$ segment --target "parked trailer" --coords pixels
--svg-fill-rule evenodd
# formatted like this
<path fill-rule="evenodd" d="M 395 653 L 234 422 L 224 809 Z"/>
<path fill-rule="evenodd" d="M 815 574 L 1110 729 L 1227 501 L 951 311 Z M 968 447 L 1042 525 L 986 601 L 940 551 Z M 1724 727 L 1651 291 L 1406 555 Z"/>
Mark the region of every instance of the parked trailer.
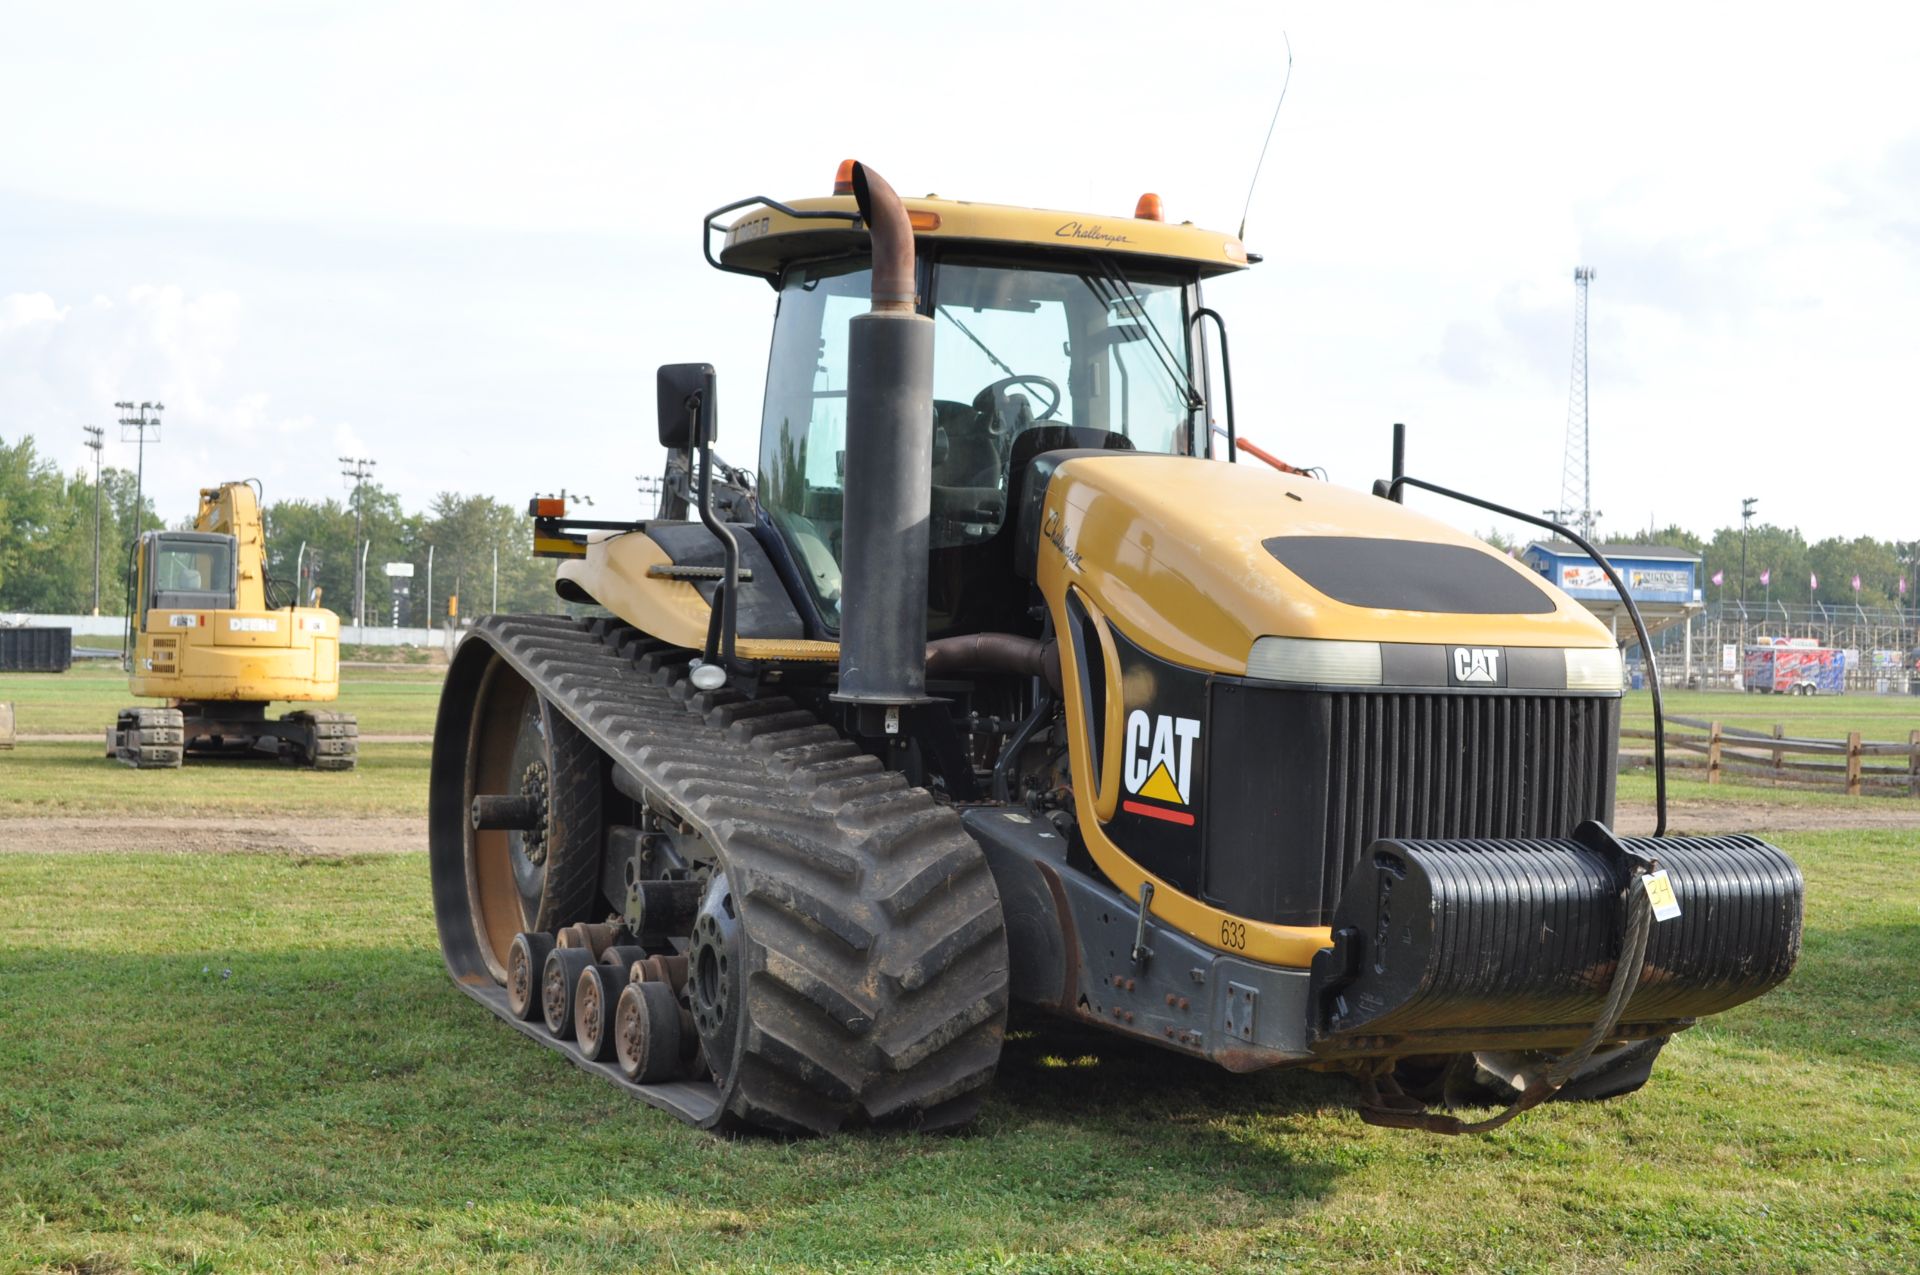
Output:
<path fill-rule="evenodd" d="M 1743 665 L 1743 684 L 1749 692 L 1805 695 L 1843 693 L 1846 657 L 1843 652 L 1832 648 L 1778 645 L 1774 646 L 1751 646 L 1745 649 Z"/>

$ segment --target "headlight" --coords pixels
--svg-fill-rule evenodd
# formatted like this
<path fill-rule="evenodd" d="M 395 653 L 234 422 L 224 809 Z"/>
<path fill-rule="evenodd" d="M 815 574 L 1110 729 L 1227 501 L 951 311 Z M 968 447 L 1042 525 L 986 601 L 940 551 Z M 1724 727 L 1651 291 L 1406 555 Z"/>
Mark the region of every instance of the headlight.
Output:
<path fill-rule="evenodd" d="M 1566 669 L 1566 686 L 1569 691 L 1619 692 L 1623 684 L 1623 669 L 1621 653 L 1615 648 L 1570 648 L 1563 651 Z"/>
<path fill-rule="evenodd" d="M 1383 679 L 1381 645 L 1375 642 L 1269 637 L 1258 638 L 1252 646 L 1248 659 L 1248 677 L 1287 682 L 1341 686 L 1380 685 Z"/>

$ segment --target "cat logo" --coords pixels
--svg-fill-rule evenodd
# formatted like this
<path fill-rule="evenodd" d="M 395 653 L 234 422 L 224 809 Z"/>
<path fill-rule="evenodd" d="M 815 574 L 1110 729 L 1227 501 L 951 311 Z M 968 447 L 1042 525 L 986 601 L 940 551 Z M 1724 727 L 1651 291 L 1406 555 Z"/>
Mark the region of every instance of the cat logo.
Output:
<path fill-rule="evenodd" d="M 1181 807 L 1189 806 L 1193 793 L 1194 746 L 1200 735 L 1201 723 L 1196 719 L 1155 714 L 1136 709 L 1129 714 L 1126 725 L 1122 775 L 1127 791 L 1148 801 L 1122 801 L 1122 809 L 1132 813 L 1192 827 L 1195 817 Z"/>
<path fill-rule="evenodd" d="M 1452 650 L 1454 681 L 1458 684 L 1477 684 L 1496 685 L 1500 683 L 1499 659 L 1503 652 L 1498 648 L 1477 648 L 1457 647 Z"/>

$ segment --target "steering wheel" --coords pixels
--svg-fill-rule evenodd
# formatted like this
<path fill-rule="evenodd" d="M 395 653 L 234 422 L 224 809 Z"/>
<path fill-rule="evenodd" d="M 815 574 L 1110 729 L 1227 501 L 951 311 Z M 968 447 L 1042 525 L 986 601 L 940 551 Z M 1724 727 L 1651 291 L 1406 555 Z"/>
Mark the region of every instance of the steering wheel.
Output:
<path fill-rule="evenodd" d="M 1033 418 L 1036 423 L 1053 419 L 1061 407 L 1063 395 L 1056 382 L 1036 374 L 1018 374 L 1005 377 L 986 386 L 975 396 L 973 407 L 989 420 L 989 432 L 998 437 L 1006 433 L 1001 406 L 1007 391 L 1016 386 L 1030 386 L 1044 389 L 1050 396 L 1050 401 L 1043 412 Z"/>

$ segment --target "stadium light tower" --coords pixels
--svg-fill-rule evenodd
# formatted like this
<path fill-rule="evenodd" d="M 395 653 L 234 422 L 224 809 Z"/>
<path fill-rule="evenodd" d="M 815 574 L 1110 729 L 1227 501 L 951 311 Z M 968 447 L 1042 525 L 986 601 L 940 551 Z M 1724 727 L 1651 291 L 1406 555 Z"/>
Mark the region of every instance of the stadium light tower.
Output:
<path fill-rule="evenodd" d="M 143 483 L 144 469 L 144 447 L 149 435 L 157 446 L 161 441 L 161 425 L 160 414 L 164 409 L 164 404 L 157 402 L 144 402 L 119 401 L 113 405 L 124 413 L 119 420 L 122 430 L 122 441 L 136 441 L 138 445 L 134 523 L 134 535 L 138 538 L 144 511 Z"/>
<path fill-rule="evenodd" d="M 341 472 L 352 492 L 351 500 L 355 515 L 355 534 L 353 550 L 355 563 L 354 624 L 356 628 L 363 626 L 365 574 L 365 551 L 361 543 L 363 511 L 362 489 L 377 462 L 370 458 L 342 456 L 338 458 L 345 467 Z"/>
<path fill-rule="evenodd" d="M 1574 334 L 1569 406 L 1566 430 L 1560 506 L 1566 517 L 1587 539 L 1592 539 L 1596 515 L 1591 499 L 1589 430 L 1587 392 L 1587 310 L 1588 286 L 1595 273 L 1592 268 L 1580 266 L 1573 272 L 1576 286 Z"/>

